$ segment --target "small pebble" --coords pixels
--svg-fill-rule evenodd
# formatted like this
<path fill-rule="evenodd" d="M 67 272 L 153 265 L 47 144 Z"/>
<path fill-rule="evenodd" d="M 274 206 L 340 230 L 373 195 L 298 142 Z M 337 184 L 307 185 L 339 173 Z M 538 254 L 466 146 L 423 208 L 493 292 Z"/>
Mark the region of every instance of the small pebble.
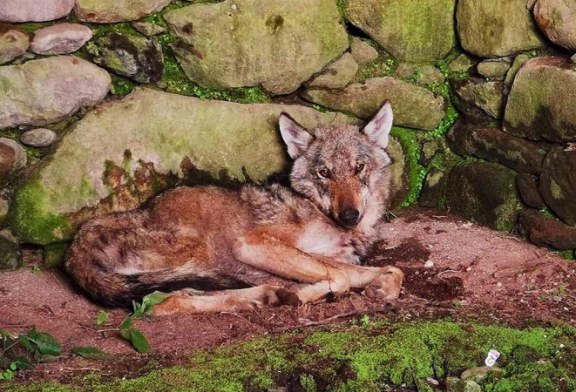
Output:
<path fill-rule="evenodd" d="M 49 146 L 54 143 L 57 137 L 56 133 L 50 129 L 42 128 L 38 128 L 23 133 L 20 138 L 21 143 L 28 146 L 37 147 L 45 147 Z"/>
<path fill-rule="evenodd" d="M 431 260 L 427 260 L 424 264 L 424 268 L 428 268 L 428 269 L 433 267 L 435 265 L 433 261 Z"/>

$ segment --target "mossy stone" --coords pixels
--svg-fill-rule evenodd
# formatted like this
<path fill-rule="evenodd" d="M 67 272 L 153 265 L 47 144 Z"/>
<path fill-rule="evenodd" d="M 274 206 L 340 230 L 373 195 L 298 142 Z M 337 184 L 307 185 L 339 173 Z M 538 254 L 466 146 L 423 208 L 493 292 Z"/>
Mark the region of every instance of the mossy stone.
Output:
<path fill-rule="evenodd" d="M 273 94 L 286 94 L 292 92 L 331 61 L 339 57 L 349 46 L 347 33 L 340 22 L 340 16 L 333 0 L 294 0 L 289 2 L 281 0 L 270 0 L 263 2 L 255 2 L 251 0 L 227 0 L 219 3 L 198 3 L 167 12 L 164 16 L 176 41 L 172 47 L 184 71 L 189 78 L 203 87 L 221 89 L 261 85 Z"/>
<path fill-rule="evenodd" d="M 456 15 L 458 32 L 462 47 L 468 52 L 480 57 L 501 57 L 545 46 L 542 36 L 539 33 L 532 16 L 527 0 L 467 0 L 458 2 Z"/>
<path fill-rule="evenodd" d="M 446 199 L 447 206 L 451 211 L 477 223 L 502 231 L 511 231 L 515 226 L 521 206 L 515 185 L 516 172 L 498 164 L 479 162 L 474 162 L 456 167 L 449 174 Z"/>
<path fill-rule="evenodd" d="M 544 161 L 542 173 L 540 177 L 540 192 L 546 203 L 554 213 L 566 223 L 570 225 L 576 225 L 576 183 L 575 179 L 576 167 L 576 151 L 564 149 L 562 146 L 557 146 L 548 153 Z"/>
<path fill-rule="evenodd" d="M 504 78 L 511 66 L 510 61 L 504 60 L 487 60 L 480 62 L 477 66 L 477 72 L 482 76 L 486 78 Z"/>
<path fill-rule="evenodd" d="M 455 81 L 453 85 L 455 94 L 460 98 L 458 103 L 462 106 L 461 109 L 464 113 L 468 114 L 480 111 L 480 116 L 476 115 L 475 117 L 487 116 L 493 119 L 501 119 L 503 115 L 504 102 L 506 91 L 504 83 L 499 81 L 487 81 L 477 78 L 471 78 L 460 81 Z"/>
<path fill-rule="evenodd" d="M 573 64 L 567 59 L 558 57 L 539 57 L 526 62 L 518 72 L 511 89 L 505 111 L 504 120 L 504 130 L 514 135 L 535 140 L 543 139 L 556 142 L 576 141 L 576 112 L 574 108 L 574 91 L 576 91 L 576 71 Z"/>
<path fill-rule="evenodd" d="M 0 234 L 0 271 L 9 271 L 18 269 L 22 263 L 22 257 L 19 245 L 12 239 Z"/>
<path fill-rule="evenodd" d="M 548 246 L 560 250 L 565 250 L 576 249 L 576 227 L 568 225 L 552 217 L 546 216 L 536 210 L 526 210 L 521 212 L 519 221 L 522 231 L 531 242 L 539 246 Z"/>
<path fill-rule="evenodd" d="M 312 79 L 308 84 L 310 87 L 333 88 L 342 88 L 349 84 L 355 76 L 358 70 L 358 64 L 354 58 L 350 53 L 346 52 L 342 57 L 325 67 L 325 69 L 317 76 Z"/>
<path fill-rule="evenodd" d="M 155 83 L 161 79 L 163 72 L 164 60 L 161 45 L 154 39 L 138 36 L 112 32 L 97 39 L 86 47 L 91 56 L 92 61 L 107 68 L 120 75 L 128 78 L 140 83 Z"/>
<path fill-rule="evenodd" d="M 346 88 L 329 90 L 311 88 L 304 91 L 303 98 L 311 102 L 333 109 L 342 111 L 364 119 L 370 119 L 385 100 L 389 100 L 394 111 L 394 123 L 399 126 L 427 130 L 433 130 L 439 125 L 445 114 L 445 106 L 444 99 L 423 88 L 393 77 L 371 78 L 362 83 L 349 84 Z"/>
<path fill-rule="evenodd" d="M 456 0 L 346 0 L 345 5 L 346 15 L 350 22 L 364 31 L 393 56 L 399 60 L 417 62 L 431 61 L 438 60 L 446 56 L 455 45 L 455 35 L 453 19 Z"/>
<path fill-rule="evenodd" d="M 313 109 L 298 105 L 258 104 L 245 105 L 220 101 L 208 101 L 143 88 L 139 88 L 122 100 L 109 102 L 89 113 L 71 128 L 62 139 L 58 149 L 44 161 L 16 191 L 9 218 L 11 226 L 22 240 L 30 243 L 47 244 L 67 240 L 73 235 L 78 225 L 96 214 L 132 208 L 176 181 L 185 178 L 188 182 L 207 181 L 223 181 L 237 183 L 249 180 L 260 182 L 286 168 L 287 161 L 284 146 L 276 129 L 279 113 L 286 111 L 305 127 L 312 128 L 322 123 L 358 123 L 357 120 L 335 113 L 321 113 Z"/>

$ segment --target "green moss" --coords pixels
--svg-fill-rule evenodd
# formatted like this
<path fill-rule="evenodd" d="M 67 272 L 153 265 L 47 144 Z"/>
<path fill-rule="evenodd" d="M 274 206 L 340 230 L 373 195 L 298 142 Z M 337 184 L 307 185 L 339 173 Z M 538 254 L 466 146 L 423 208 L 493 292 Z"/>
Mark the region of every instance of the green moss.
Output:
<path fill-rule="evenodd" d="M 402 207 L 409 206 L 418 200 L 426 175 L 426 169 L 419 163 L 421 150 L 421 132 L 405 128 L 395 127 L 391 130 L 391 135 L 398 139 L 401 144 L 405 154 L 408 185 L 408 194 L 404 201 L 399 205 Z"/>
<path fill-rule="evenodd" d="M 49 196 L 38 180 L 31 180 L 17 190 L 8 217 L 8 224 L 20 239 L 24 242 L 36 243 L 43 245 L 60 241 L 63 238 L 70 234 L 71 228 L 69 221 L 64 215 L 59 215 L 47 210 L 45 205 Z"/>
<path fill-rule="evenodd" d="M 65 254 L 68 248 L 68 243 L 56 243 L 45 246 L 43 250 L 43 263 L 45 267 L 52 268 L 59 267 L 63 265 Z"/>
<path fill-rule="evenodd" d="M 133 91 L 133 90 L 138 84 L 126 78 L 117 75 L 111 72 L 110 75 L 112 80 L 112 84 L 111 93 L 116 96 L 124 96 L 128 94 Z"/>
<path fill-rule="evenodd" d="M 359 70 L 357 74 L 357 81 L 362 82 L 368 79 L 376 77 L 380 77 L 389 76 L 393 74 L 398 64 L 396 60 L 390 57 L 390 55 L 380 49 L 379 52 L 379 56 L 374 60 L 362 66 Z"/>
<path fill-rule="evenodd" d="M 139 378 L 113 381 L 101 384 L 97 377 L 74 386 L 51 384 L 23 386 L 8 383 L 6 392 L 41 391 L 61 392 L 68 391 L 137 391 L 144 390 L 167 391 L 181 390 L 208 391 L 235 391 L 273 389 L 290 386 L 288 389 L 351 391 L 383 390 L 387 386 L 404 385 L 408 388 L 416 388 L 420 391 L 433 391 L 425 382 L 427 376 L 442 380 L 449 376 L 459 376 L 463 370 L 481 365 L 489 349 L 496 349 L 502 354 L 497 364 L 505 370 L 499 378 L 489 378 L 485 383 L 485 391 L 555 391 L 562 378 L 570 391 L 576 387 L 576 361 L 573 356 L 576 329 L 572 327 L 514 329 L 505 327 L 455 323 L 446 321 L 418 322 L 391 325 L 386 322 L 373 322 L 368 327 L 348 326 L 345 331 L 337 332 L 318 331 L 301 336 L 290 333 L 196 353 L 185 366 L 153 371 Z"/>

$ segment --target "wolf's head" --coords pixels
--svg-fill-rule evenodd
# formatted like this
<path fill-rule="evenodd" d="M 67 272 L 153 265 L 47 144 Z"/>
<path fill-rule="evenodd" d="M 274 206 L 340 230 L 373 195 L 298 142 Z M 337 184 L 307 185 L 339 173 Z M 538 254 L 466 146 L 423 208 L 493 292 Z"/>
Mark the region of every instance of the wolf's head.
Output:
<path fill-rule="evenodd" d="M 309 132 L 300 125 L 287 114 L 282 112 L 279 120 L 281 135 L 287 146 L 288 153 L 294 162 L 290 177 L 293 189 L 312 201 L 329 216 L 345 228 L 350 229 L 357 227 L 371 227 L 380 217 L 388 203 L 389 196 L 391 159 L 385 150 L 388 145 L 393 116 L 390 104 L 386 102 L 367 125 L 363 129 L 349 125 L 343 125 L 320 127 Z"/>

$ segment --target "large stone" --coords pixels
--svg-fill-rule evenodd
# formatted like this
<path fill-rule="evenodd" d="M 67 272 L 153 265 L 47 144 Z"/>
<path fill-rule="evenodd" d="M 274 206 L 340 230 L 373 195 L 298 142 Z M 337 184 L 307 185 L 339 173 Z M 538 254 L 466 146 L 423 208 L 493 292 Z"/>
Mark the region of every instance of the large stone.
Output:
<path fill-rule="evenodd" d="M 189 78 L 203 87 L 214 88 L 223 88 L 261 85 L 273 94 L 284 94 L 292 92 L 331 61 L 339 57 L 348 47 L 348 37 L 344 28 L 340 23 L 340 17 L 334 0 L 268 0 L 264 2 L 255 2 L 251 0 L 228 0 L 218 3 L 200 3 L 167 12 L 164 16 L 172 32 L 179 40 L 172 46 L 184 71 Z"/>
<path fill-rule="evenodd" d="M 87 47 L 93 62 L 103 66 L 122 76 L 127 77 L 139 83 L 154 83 L 160 80 L 163 74 L 164 60 L 161 46 L 156 40 L 134 35 L 123 34 L 114 32 L 101 37 L 90 43 Z"/>
<path fill-rule="evenodd" d="M 428 86 L 442 84 L 445 80 L 445 78 L 441 71 L 435 67 L 429 64 L 422 64 L 404 63 L 404 62 L 397 65 L 394 75 L 402 79 L 411 81 L 420 86 Z"/>
<path fill-rule="evenodd" d="M 43 28 L 36 30 L 31 45 L 31 50 L 35 53 L 43 55 L 51 55 L 66 54 L 74 52 L 82 47 L 93 35 L 90 28 L 80 24 L 62 23 Z"/>
<path fill-rule="evenodd" d="M 161 10 L 172 1 L 170 0 L 76 0 L 75 14 L 82 21 L 86 22 L 103 23 L 113 23 L 125 21 L 137 20 L 145 16 Z"/>
<path fill-rule="evenodd" d="M 567 59 L 556 57 L 542 57 L 530 60 L 519 70 L 513 83 L 506 107 L 504 119 L 504 130 L 514 135 L 536 140 L 544 139 L 557 142 L 568 141 L 576 141 L 576 112 L 574 108 L 576 85 L 576 73 L 571 62 Z"/>
<path fill-rule="evenodd" d="M 516 191 L 515 182 L 516 173 L 512 170 L 498 164 L 478 162 L 464 164 L 453 169 L 449 175 L 447 187 L 446 204 L 451 211 L 477 223 L 488 226 L 497 230 L 510 231 L 514 228 L 521 205 Z"/>
<path fill-rule="evenodd" d="M 15 26 L 8 24 L 0 23 L 0 65 L 8 62 L 20 56 L 25 53 L 29 46 L 30 42 L 28 34 Z"/>
<path fill-rule="evenodd" d="M 487 81 L 477 78 L 471 78 L 460 81 L 453 82 L 454 91 L 459 99 L 457 102 L 458 108 L 467 115 L 477 118 L 489 117 L 493 119 L 499 119 L 503 116 L 504 102 L 504 97 L 507 92 L 504 83 L 499 81 Z"/>
<path fill-rule="evenodd" d="M 362 83 L 354 83 L 343 89 L 334 90 L 316 89 L 307 89 L 302 96 L 309 101 L 329 108 L 346 112 L 363 119 L 370 119 L 385 100 L 389 100 L 394 110 L 394 123 L 399 126 L 428 130 L 436 129 L 444 116 L 444 101 L 442 97 L 435 95 L 426 89 L 392 77 L 371 78 Z"/>
<path fill-rule="evenodd" d="M 107 72 L 89 62 L 73 56 L 59 56 L 30 61 L 22 65 L 0 67 L 0 129 L 22 125 L 43 125 L 61 120 L 77 111 L 80 107 L 93 105 L 99 102 L 105 97 L 111 86 L 111 78 Z"/>
<path fill-rule="evenodd" d="M 446 56 L 455 44 L 455 35 L 453 23 L 455 0 L 428 0 L 424 3 L 419 0 L 347 0 L 345 10 L 348 18 L 351 22 L 369 35 L 397 59 L 401 60 L 418 62 L 438 60 Z"/>
<path fill-rule="evenodd" d="M 576 225 L 576 150 L 563 149 L 560 145 L 550 151 L 547 155 L 544 161 L 542 174 L 540 178 L 540 191 L 546 203 L 558 217 L 570 225 Z"/>
<path fill-rule="evenodd" d="M 572 0 L 539 0 L 534 7 L 534 16 L 539 27 L 552 42 L 571 50 L 576 50 L 576 3 Z"/>
<path fill-rule="evenodd" d="M 540 246 L 549 246 L 561 250 L 576 249 L 576 227 L 567 225 L 553 218 L 547 217 L 535 210 L 524 210 L 520 215 L 520 225 L 526 235 L 531 242 Z"/>
<path fill-rule="evenodd" d="M 9 175 L 25 166 L 27 162 L 27 156 L 23 147 L 11 138 L 0 137 L 0 181 L 4 180 Z"/>
<path fill-rule="evenodd" d="M 544 43 L 533 20 L 528 0 L 467 0 L 458 2 L 456 15 L 458 32 L 461 44 L 466 51 L 481 57 L 500 57 L 524 51 L 542 47 Z"/>
<path fill-rule="evenodd" d="M 41 0 L 40 5 L 38 0 L 2 0 L 0 3 L 0 22 L 4 21 L 11 22 L 38 22 L 49 21 L 61 18 L 69 14 L 75 4 L 75 0 Z"/>
<path fill-rule="evenodd" d="M 249 180 L 260 182 L 285 168 L 286 155 L 277 130 L 277 122 L 280 112 L 286 111 L 305 127 L 311 128 L 321 123 L 358 123 L 353 119 L 334 113 L 321 113 L 311 108 L 297 105 L 263 104 L 246 105 L 219 101 L 209 101 L 147 89 L 137 89 L 122 100 L 105 103 L 85 116 L 60 140 L 59 147 L 29 178 L 16 192 L 10 215 L 11 226 L 20 239 L 27 242 L 43 244 L 62 241 L 70 238 L 79 224 L 92 216 L 113 211 L 135 208 L 143 201 L 182 178 L 195 183 L 199 181 L 226 181 L 234 183 Z"/>
<path fill-rule="evenodd" d="M 542 169 L 542 164 L 546 151 L 537 143 L 528 141 L 524 139 L 512 136 L 496 128 L 482 128 L 460 123 L 451 129 L 447 137 L 454 151 L 461 155 L 472 155 L 495 162 L 501 163 L 517 171 L 535 174 L 539 174 Z"/>

